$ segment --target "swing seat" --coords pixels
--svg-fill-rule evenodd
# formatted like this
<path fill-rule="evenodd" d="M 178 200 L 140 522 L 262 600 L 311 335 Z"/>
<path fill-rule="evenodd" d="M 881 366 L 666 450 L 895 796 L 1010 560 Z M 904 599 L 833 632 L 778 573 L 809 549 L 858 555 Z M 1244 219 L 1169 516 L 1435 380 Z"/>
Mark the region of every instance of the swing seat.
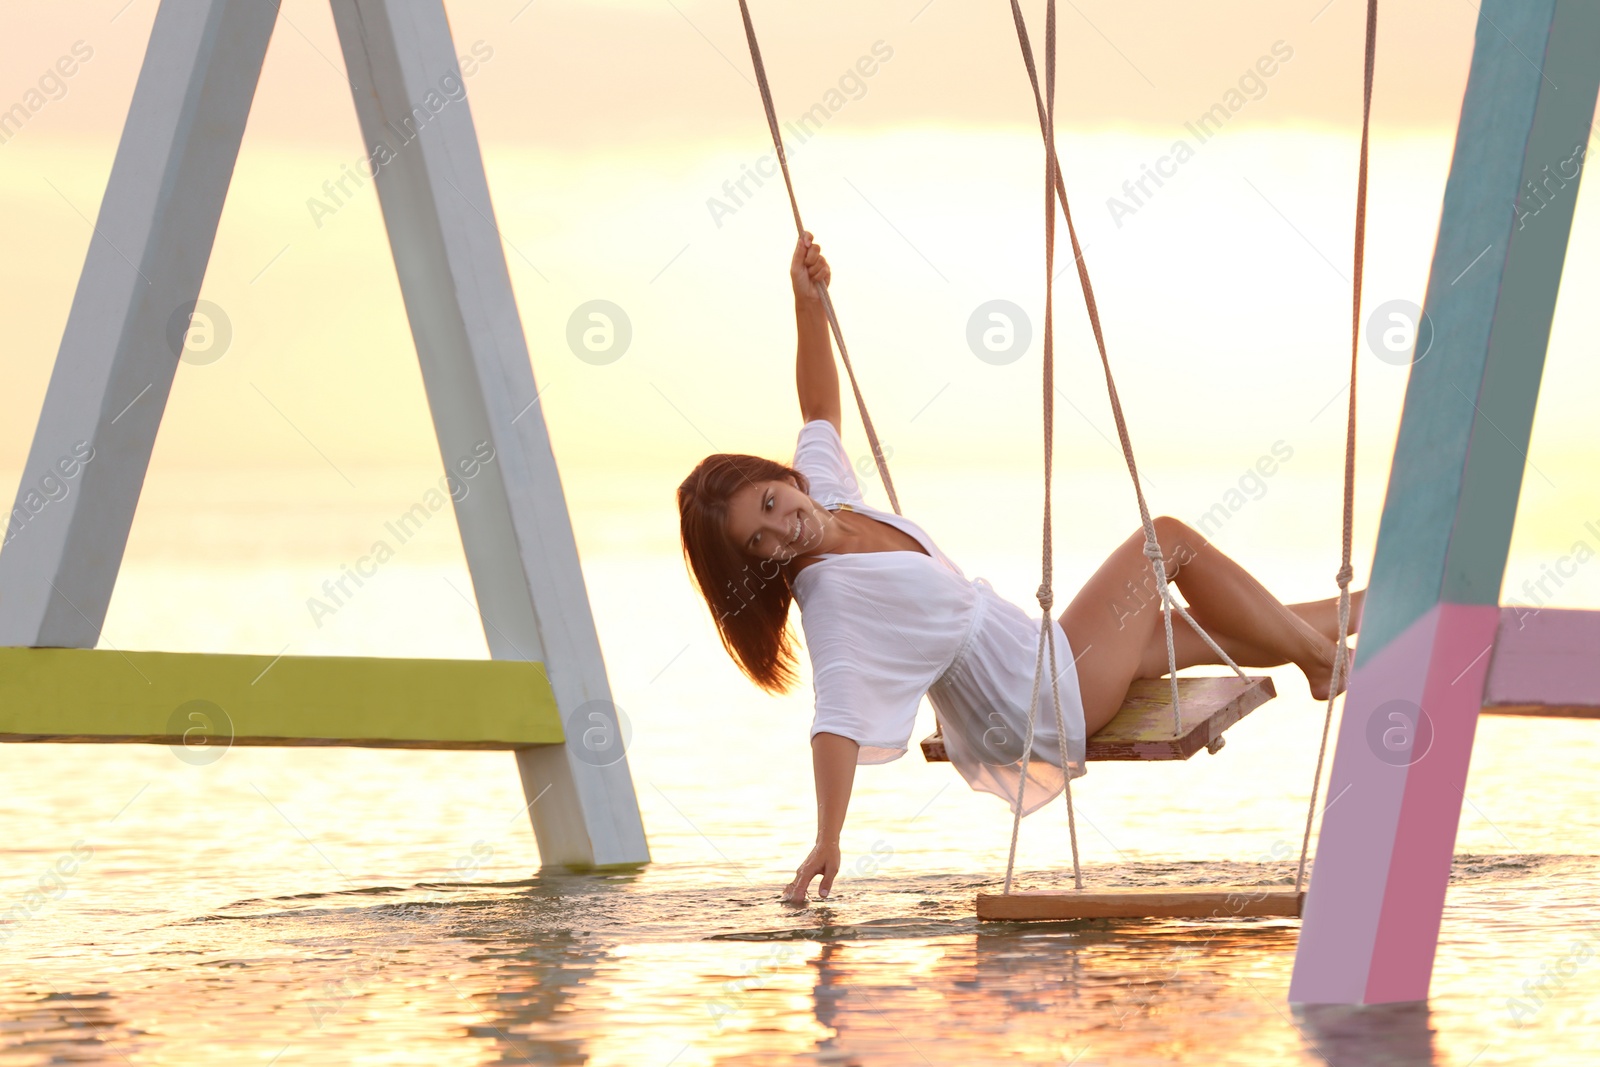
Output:
<path fill-rule="evenodd" d="M 1262 887 L 1209 887 L 1201 888 L 1041 891 L 977 894 L 977 918 L 990 921 L 1036 921 L 1105 918 L 1232 918 L 1244 916 L 1301 917 L 1305 891 Z"/>
<path fill-rule="evenodd" d="M 1174 733 L 1170 678 L 1134 680 L 1118 714 L 1087 741 L 1087 760 L 1186 760 L 1203 748 L 1215 754 L 1224 744 L 1224 731 L 1277 693 L 1269 676 L 1253 676 L 1243 679 L 1231 676 L 1177 678 L 1182 727 Z M 920 743 L 927 762 L 949 762 L 940 728 Z"/>

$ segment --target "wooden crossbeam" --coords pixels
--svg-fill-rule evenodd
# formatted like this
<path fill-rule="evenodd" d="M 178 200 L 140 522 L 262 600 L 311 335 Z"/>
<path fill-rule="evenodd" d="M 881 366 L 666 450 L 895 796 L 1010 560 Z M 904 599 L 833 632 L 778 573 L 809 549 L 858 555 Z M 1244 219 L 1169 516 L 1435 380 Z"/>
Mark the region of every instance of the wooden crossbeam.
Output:
<path fill-rule="evenodd" d="M 520 749 L 563 742 L 564 732 L 543 664 L 524 661 L 456 660 L 234 655 L 48 648 L 0 648 L 0 741 L 236 745 L 335 746 L 456 749 Z"/>
<path fill-rule="evenodd" d="M 1587 705 L 1565 704 L 1485 705 L 1482 710 L 1484 714 L 1488 714 L 1537 718 L 1600 718 L 1600 703 Z"/>
<path fill-rule="evenodd" d="M 1600 718 L 1600 611 L 1563 609 L 1536 609 L 1502 606 L 1483 695 L 1483 713 L 1540 717 Z"/>
<path fill-rule="evenodd" d="M 1300 917 L 1305 893 L 1287 889 L 1271 889 L 1264 887 L 1206 887 L 1154 889 L 1103 889 L 1091 891 L 1021 891 L 1008 894 L 980 893 L 977 897 L 977 916 L 980 920 L 1031 921 L 1102 918 L 1230 918 L 1244 916 Z"/>
<path fill-rule="evenodd" d="M 1214 752 L 1222 746 L 1224 731 L 1277 693 L 1269 676 L 1227 677 L 1179 677 L 1178 681 L 1181 728 L 1174 732 L 1169 679 L 1138 679 L 1132 684 L 1120 712 L 1087 742 L 1087 760 L 1184 760 L 1205 747 Z M 943 735 L 937 731 L 921 742 L 926 761 L 948 762 Z"/>

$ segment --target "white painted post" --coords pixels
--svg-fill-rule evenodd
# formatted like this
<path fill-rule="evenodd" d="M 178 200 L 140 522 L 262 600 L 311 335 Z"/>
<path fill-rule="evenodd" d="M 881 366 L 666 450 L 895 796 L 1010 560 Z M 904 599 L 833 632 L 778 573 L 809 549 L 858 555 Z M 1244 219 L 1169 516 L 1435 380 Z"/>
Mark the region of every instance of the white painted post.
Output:
<path fill-rule="evenodd" d="M 567 744 L 518 751 L 518 762 L 543 863 L 584 867 L 649 862 L 649 853 L 606 675 L 559 476 L 542 413 L 453 41 L 441 0 L 331 0 L 366 149 L 377 166 L 375 180 L 446 468 L 488 441 L 496 455 L 455 509 L 492 657 L 543 661 L 568 733 Z"/>
<path fill-rule="evenodd" d="M 377 185 L 446 465 L 452 469 L 485 441 L 496 453 L 456 511 L 492 656 L 543 662 L 568 730 L 569 743 L 519 751 L 518 760 L 543 863 L 586 867 L 649 862 L 649 856 L 555 462 L 545 428 L 444 11 L 438 0 L 399 3 L 335 0 L 333 7 L 367 143 L 413 134 L 377 175 Z M 99 637 L 164 409 L 202 280 L 278 6 L 261 0 L 164 0 L 158 13 L 0 556 L 0 646 L 94 648 Z M 63 478 L 73 481 L 64 497 L 47 489 Z"/>
<path fill-rule="evenodd" d="M 100 635 L 154 443 L 207 263 L 278 5 L 250 0 L 168 0 L 158 13 L 60 346 L 0 557 L 0 646 L 95 647 Z M 51 501 L 48 489 L 65 484 L 66 495 Z"/>

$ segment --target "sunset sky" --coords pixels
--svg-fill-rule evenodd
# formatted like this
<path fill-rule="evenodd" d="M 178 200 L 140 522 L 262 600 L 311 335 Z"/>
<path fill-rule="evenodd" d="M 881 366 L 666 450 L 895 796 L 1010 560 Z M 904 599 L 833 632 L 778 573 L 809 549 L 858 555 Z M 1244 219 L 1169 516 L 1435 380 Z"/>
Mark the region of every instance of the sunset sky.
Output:
<path fill-rule="evenodd" d="M 547 423 L 571 500 L 659 509 L 694 462 L 712 449 L 791 457 L 800 418 L 793 391 L 794 332 L 787 267 L 795 232 L 781 181 L 751 182 L 771 147 L 735 1 L 447 2 L 457 52 L 481 60 L 464 79 Z M 1296 450 L 1297 491 L 1335 515 L 1349 355 L 1349 288 L 1364 7 L 1355 0 L 1178 6 L 1088 0 L 1059 5 L 1057 141 L 1133 437 L 1161 510 L 1197 514 L 1280 439 Z M 781 121 L 811 134 L 788 143 L 799 206 L 834 267 L 833 296 L 863 391 L 906 497 L 932 498 L 944 478 L 1012 478 L 1037 516 L 1043 280 L 1043 151 L 1008 5 L 950 1 L 804 5 L 752 4 Z M 317 0 L 284 0 L 201 296 L 226 309 L 232 348 L 212 365 L 179 367 L 143 504 L 240 497 L 342 501 L 357 469 L 429 473 L 440 463 L 374 190 L 348 179 L 364 155 L 328 5 Z M 0 106 L 22 105 L 28 117 L 0 143 L 0 195 L 6 204 L 0 309 L 9 328 L 0 370 L 0 473 L 14 486 L 32 434 L 157 5 L 154 0 L 17 1 L 0 10 Z M 1387 4 L 1380 21 L 1365 306 L 1422 297 L 1477 16 L 1470 3 Z M 1576 530 L 1600 508 L 1561 489 L 1591 484 L 1594 311 L 1560 303 L 1531 456 L 1550 484 L 1524 485 L 1524 504 Z M 1057 472 L 1064 493 L 1112 493 L 1108 530 L 1136 520 L 1080 295 L 1070 269 L 1056 284 Z M 1406 372 L 1368 357 L 1362 361 L 1361 523 L 1375 531 Z M 1034 332 L 1026 357 L 1001 367 L 975 359 L 964 338 L 973 309 L 999 297 L 1025 308 Z M 625 308 L 635 335 L 626 357 L 605 367 L 578 360 L 565 341 L 573 309 L 599 297 Z M 1594 212 L 1580 203 L 1563 293 L 1592 289 L 1600 277 Z M 846 383 L 845 446 L 869 455 Z M 1037 53 L 1044 48 L 1044 3 L 1023 4 Z M 1227 123 L 1201 140 L 1196 121 L 1221 106 Z M 651 544 L 671 546 L 668 513 Z M 71 78 L 50 73 L 76 53 Z"/>

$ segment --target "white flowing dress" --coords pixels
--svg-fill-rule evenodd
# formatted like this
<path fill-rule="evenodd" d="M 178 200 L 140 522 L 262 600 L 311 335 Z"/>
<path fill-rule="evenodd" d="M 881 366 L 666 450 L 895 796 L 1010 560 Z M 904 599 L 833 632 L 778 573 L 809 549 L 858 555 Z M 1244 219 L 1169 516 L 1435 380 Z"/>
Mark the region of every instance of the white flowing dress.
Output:
<path fill-rule="evenodd" d="M 1042 621 L 1000 596 L 984 578 L 968 579 L 916 522 L 866 505 L 839 435 L 830 421 L 812 419 L 801 428 L 792 465 L 809 479 L 809 496 L 830 511 L 844 506 L 904 531 L 928 551 L 821 553 L 791 580 L 813 673 L 815 716 L 810 733 L 833 732 L 859 743 L 858 764 L 888 763 L 905 755 L 924 694 L 937 712 L 950 762 L 974 790 L 996 794 L 1014 811 Z M 1033 813 L 1060 793 L 1065 783 L 1048 673 L 1039 688 L 1023 815 Z M 1060 622 L 1055 619 L 1055 661 L 1071 778 L 1086 774 L 1084 715 L 1074 657 Z"/>

